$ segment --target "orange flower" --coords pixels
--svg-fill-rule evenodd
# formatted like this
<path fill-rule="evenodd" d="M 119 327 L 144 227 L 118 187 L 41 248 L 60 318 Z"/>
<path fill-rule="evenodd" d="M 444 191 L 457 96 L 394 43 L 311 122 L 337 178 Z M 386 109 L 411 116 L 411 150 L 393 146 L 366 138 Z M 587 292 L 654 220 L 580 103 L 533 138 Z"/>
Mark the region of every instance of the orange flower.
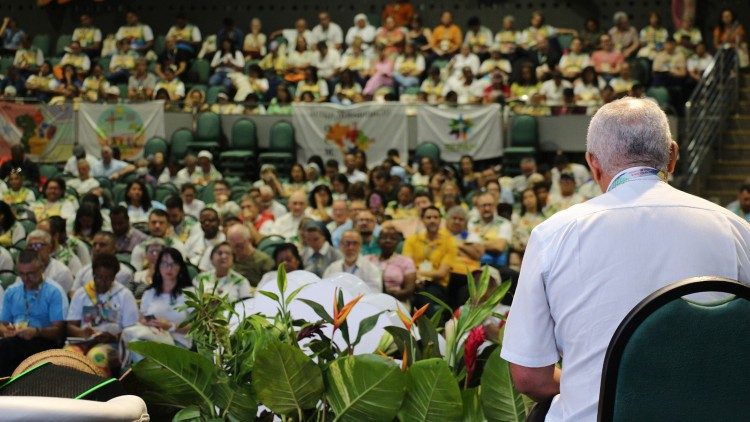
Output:
<path fill-rule="evenodd" d="M 405 326 L 408 331 L 410 331 L 413 325 L 425 312 L 430 304 L 426 304 L 423 306 L 414 313 L 412 317 L 405 315 L 397 306 L 397 313 L 400 319 Z"/>
<path fill-rule="evenodd" d="M 334 329 L 338 329 L 344 322 L 354 306 L 364 295 L 360 294 L 345 304 L 343 308 L 339 312 L 336 300 L 334 302 L 334 313 L 333 317 L 334 323 Z"/>
<path fill-rule="evenodd" d="M 402 371 L 406 371 L 408 364 L 408 350 L 405 346 L 403 353 L 402 360 L 402 365 L 401 367 Z"/>

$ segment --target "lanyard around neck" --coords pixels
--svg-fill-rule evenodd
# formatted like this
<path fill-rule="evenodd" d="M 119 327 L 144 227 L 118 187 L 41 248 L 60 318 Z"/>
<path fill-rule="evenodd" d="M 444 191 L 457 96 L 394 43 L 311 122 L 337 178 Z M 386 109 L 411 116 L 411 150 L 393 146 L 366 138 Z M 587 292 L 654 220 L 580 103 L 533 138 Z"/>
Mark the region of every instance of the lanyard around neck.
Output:
<path fill-rule="evenodd" d="M 607 188 L 607 192 L 612 190 L 621 185 L 634 180 L 660 180 L 666 183 L 667 179 L 666 172 L 649 167 L 637 167 L 624 170 L 615 176 Z"/>

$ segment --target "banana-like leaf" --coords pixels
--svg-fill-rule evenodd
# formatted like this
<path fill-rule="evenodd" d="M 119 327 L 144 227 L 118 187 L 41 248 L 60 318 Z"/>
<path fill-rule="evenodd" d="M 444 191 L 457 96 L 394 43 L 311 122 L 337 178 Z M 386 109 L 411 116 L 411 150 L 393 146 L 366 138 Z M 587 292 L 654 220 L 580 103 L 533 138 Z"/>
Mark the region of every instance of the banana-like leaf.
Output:
<path fill-rule="evenodd" d="M 526 418 L 526 410 L 522 396 L 514 387 L 512 381 L 508 362 L 500 357 L 500 347 L 492 353 L 484 368 L 484 371 L 481 379 L 482 401 L 482 406 L 486 417 L 488 421 L 516 422 L 523 422 Z"/>
<path fill-rule="evenodd" d="M 266 342 L 255 351 L 255 360 L 252 384 L 258 400 L 274 412 L 283 415 L 296 415 L 301 414 L 302 410 L 313 408 L 322 397 L 324 392 L 324 385 L 322 372 L 318 366 L 298 348 L 289 344 L 275 339 Z"/>
<path fill-rule="evenodd" d="M 252 395 L 252 388 L 248 385 L 240 386 L 228 381 L 218 383 L 214 385 L 214 394 L 216 405 L 223 409 L 222 414 L 228 415 L 237 420 L 253 420 L 257 413 L 258 408 L 256 399 Z"/>
<path fill-rule="evenodd" d="M 463 390 L 461 392 L 463 403 L 463 411 L 464 411 L 462 419 L 465 422 L 482 422 L 487 421 L 483 413 L 480 396 L 480 387 L 476 387 Z"/>
<path fill-rule="evenodd" d="M 181 410 L 174 415 L 171 422 L 200 422 L 202 417 L 200 410 L 197 406 L 191 405 Z"/>
<path fill-rule="evenodd" d="M 342 357 L 331 363 L 326 375 L 328 387 L 326 396 L 336 416 L 336 421 L 392 421 L 401 406 L 406 385 L 406 376 L 393 361 L 376 355 L 358 355 Z"/>
<path fill-rule="evenodd" d="M 151 342 L 135 342 L 128 345 L 131 350 L 146 357 L 133 366 L 133 372 L 146 387 L 157 394 L 160 404 L 170 405 L 181 408 L 189 404 L 197 405 L 203 414 L 212 415 L 214 406 L 213 391 L 213 384 L 219 376 L 217 367 L 208 359 L 201 355 L 182 348 L 170 345 Z"/>
<path fill-rule="evenodd" d="M 461 421 L 463 414 L 463 404 L 460 390 L 448 364 L 441 358 L 432 358 L 415 362 L 411 366 L 408 373 L 407 394 L 399 414 L 399 420 L 404 421 Z"/>

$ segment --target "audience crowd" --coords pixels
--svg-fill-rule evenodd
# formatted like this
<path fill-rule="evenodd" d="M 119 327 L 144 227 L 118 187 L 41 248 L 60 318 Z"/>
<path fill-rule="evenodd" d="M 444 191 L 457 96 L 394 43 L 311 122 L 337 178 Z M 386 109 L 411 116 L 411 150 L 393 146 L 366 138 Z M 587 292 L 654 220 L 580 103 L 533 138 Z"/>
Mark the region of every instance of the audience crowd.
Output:
<path fill-rule="evenodd" d="M 644 97 L 647 87 L 665 87 L 678 110 L 712 60 L 711 50 L 736 46 L 748 59 L 744 28 L 731 10 L 724 10 L 715 28 L 698 28 L 687 18 L 679 28 L 668 28 L 657 12 L 650 13 L 647 27 L 633 28 L 625 11 L 614 14 L 611 28 L 601 27 L 597 19 L 587 19 L 581 29 L 559 28 L 547 22 L 542 12 L 534 12 L 528 23 L 518 23 L 509 14 L 497 28 L 473 16 L 463 25 L 456 23 L 450 10 L 442 13 L 438 22 L 424 22 L 408 1 L 399 1 L 386 5 L 377 27 L 364 13 L 357 14 L 349 25 L 333 22 L 328 12 L 319 12 L 317 23 L 310 28 L 306 19 L 297 19 L 291 27 L 266 33 L 259 18 L 252 19 L 246 28 L 227 17 L 215 34 L 202 31 L 180 13 L 164 37 L 156 36 L 147 22 L 141 22 L 136 12 L 126 12 L 123 26 L 102 31 L 89 14 L 83 14 L 68 46 L 51 58 L 32 42 L 32 37 L 6 16 L 0 28 L 1 53 L 13 61 L 0 83 L 0 92 L 4 98 L 25 97 L 58 104 L 67 101 L 141 101 L 161 98 L 169 109 L 196 112 L 210 110 L 224 114 L 289 114 L 294 102 L 329 102 L 346 105 L 370 100 L 429 104 L 445 106 L 499 102 L 512 105 L 516 112 L 539 114 L 591 113 L 596 107 L 626 95 Z"/>

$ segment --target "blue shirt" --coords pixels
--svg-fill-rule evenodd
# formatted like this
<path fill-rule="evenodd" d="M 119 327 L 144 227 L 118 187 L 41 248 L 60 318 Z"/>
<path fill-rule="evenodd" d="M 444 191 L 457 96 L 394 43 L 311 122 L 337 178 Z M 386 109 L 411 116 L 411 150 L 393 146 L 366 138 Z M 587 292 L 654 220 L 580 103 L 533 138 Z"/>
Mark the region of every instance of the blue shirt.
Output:
<path fill-rule="evenodd" d="M 6 292 L 3 301 L 2 313 L 0 315 L 0 321 L 9 322 L 15 324 L 20 322 L 27 321 L 29 326 L 39 328 L 43 328 L 49 326 L 52 322 L 64 320 L 63 309 L 63 299 L 60 290 L 45 281 L 40 286 L 38 290 L 34 291 L 27 291 L 22 283 L 12 285 Z"/>
<path fill-rule="evenodd" d="M 113 158 L 108 165 L 101 161 L 94 166 L 91 171 L 91 175 L 94 177 L 109 177 L 116 173 L 125 168 L 128 164 L 123 161 L 119 160 Z"/>

